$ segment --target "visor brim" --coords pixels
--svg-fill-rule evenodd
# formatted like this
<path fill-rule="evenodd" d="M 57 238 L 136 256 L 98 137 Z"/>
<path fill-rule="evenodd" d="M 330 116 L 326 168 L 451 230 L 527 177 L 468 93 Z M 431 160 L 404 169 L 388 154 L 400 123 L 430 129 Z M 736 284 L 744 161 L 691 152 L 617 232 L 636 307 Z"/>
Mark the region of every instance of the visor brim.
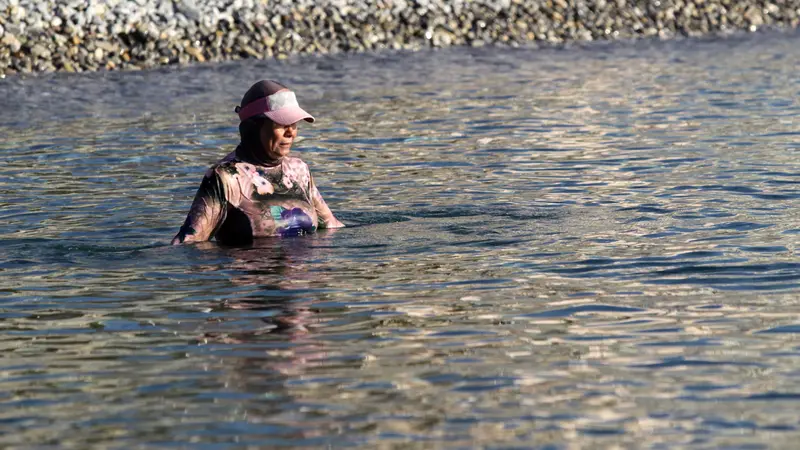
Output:
<path fill-rule="evenodd" d="M 315 118 L 300 107 L 290 106 L 292 107 L 286 107 L 273 111 L 268 111 L 264 113 L 269 119 L 278 124 L 286 126 L 291 125 L 302 120 L 312 123 L 315 122 Z"/>

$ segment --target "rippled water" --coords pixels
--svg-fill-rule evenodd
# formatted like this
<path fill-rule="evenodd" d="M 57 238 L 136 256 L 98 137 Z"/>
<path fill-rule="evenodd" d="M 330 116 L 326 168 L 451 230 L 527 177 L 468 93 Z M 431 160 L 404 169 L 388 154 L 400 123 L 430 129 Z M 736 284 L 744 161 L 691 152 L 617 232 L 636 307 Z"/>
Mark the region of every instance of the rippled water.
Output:
<path fill-rule="evenodd" d="M 795 34 L 714 41 L 648 42 L 555 49 L 457 49 L 424 53 L 306 58 L 280 62 L 248 62 L 149 72 L 9 78 L 0 83 L 0 299 L 0 445 L 134 448 L 208 444 L 202 448 L 254 446 L 546 447 L 551 446 L 698 447 L 789 446 L 800 430 L 800 149 L 800 36 Z M 166 245 L 181 224 L 205 168 L 236 145 L 234 108 L 243 91 L 258 78 L 277 78 L 293 86 L 319 123 L 302 128 L 296 152 L 309 163 L 325 198 L 348 228 L 304 237 L 264 240 L 246 248 Z"/>

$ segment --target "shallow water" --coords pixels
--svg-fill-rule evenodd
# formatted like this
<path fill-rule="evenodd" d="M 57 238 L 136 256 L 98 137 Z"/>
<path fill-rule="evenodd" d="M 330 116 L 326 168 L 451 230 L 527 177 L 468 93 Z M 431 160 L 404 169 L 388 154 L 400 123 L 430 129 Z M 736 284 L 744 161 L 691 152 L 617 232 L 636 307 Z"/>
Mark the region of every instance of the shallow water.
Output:
<path fill-rule="evenodd" d="M 148 72 L 9 78 L 0 83 L 0 299 L 0 445 L 97 447 L 188 446 L 207 448 L 293 446 L 534 447 L 784 447 L 798 436 L 800 397 L 800 121 L 800 34 L 718 40 L 600 44 L 564 49 L 455 49 L 434 52 L 304 58 L 282 62 L 247 62 Z M 349 228 L 302 237 L 264 240 L 242 249 L 215 245 L 167 246 L 183 220 L 205 168 L 236 145 L 235 105 L 244 89 L 259 78 L 277 78 L 296 88 L 302 103 L 319 118 L 294 150 L 308 162 L 327 202 Z"/>

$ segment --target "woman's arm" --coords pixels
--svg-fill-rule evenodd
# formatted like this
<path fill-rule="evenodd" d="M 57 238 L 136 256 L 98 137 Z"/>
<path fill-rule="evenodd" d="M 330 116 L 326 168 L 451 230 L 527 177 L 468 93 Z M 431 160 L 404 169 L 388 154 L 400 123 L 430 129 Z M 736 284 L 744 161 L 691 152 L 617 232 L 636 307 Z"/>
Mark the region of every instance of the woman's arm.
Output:
<path fill-rule="evenodd" d="M 313 178 L 309 174 L 310 180 L 310 194 L 314 208 L 315 208 L 318 218 L 318 228 L 339 228 L 346 226 L 336 218 L 322 197 L 315 184 Z"/>
<path fill-rule="evenodd" d="M 197 192 L 184 224 L 172 241 L 172 245 L 210 240 L 221 224 L 225 221 L 227 208 L 227 201 L 224 187 L 219 176 L 213 168 L 205 176 Z"/>

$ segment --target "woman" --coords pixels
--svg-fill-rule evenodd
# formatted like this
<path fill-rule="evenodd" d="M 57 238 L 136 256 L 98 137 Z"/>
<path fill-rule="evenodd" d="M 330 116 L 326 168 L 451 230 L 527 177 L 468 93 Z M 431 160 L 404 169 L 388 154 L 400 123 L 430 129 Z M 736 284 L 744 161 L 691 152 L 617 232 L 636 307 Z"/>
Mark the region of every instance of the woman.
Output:
<path fill-rule="evenodd" d="M 236 109 L 241 121 L 239 127 L 241 142 L 234 152 L 225 157 L 207 171 L 183 225 L 171 244 L 205 241 L 215 238 L 221 243 L 232 244 L 248 243 L 255 237 L 302 234 L 314 231 L 318 228 L 336 228 L 345 226 L 332 213 L 317 189 L 306 164 L 300 159 L 289 155 L 292 144 L 297 135 L 297 122 L 304 120 L 314 122 L 315 118 L 299 107 L 294 93 L 286 87 L 274 81 L 261 80 L 249 89 Z"/>

